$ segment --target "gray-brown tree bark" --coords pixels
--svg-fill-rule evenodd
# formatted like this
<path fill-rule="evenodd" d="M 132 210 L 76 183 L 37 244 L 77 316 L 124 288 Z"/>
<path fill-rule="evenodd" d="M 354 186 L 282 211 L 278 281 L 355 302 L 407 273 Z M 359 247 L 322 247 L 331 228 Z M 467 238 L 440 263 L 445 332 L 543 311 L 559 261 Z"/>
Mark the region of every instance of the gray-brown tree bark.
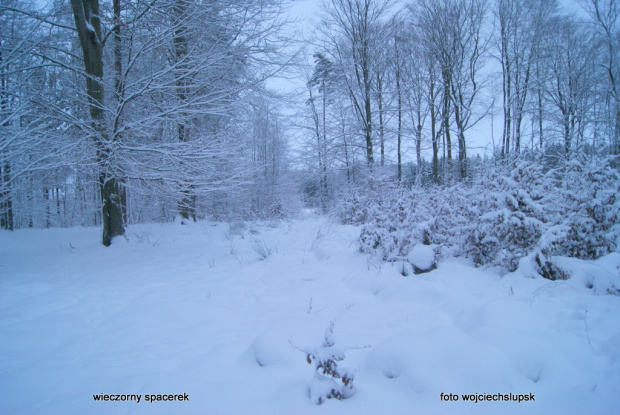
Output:
<path fill-rule="evenodd" d="M 102 205 L 102 219 L 103 225 L 102 242 L 104 246 L 109 246 L 113 237 L 119 236 L 124 234 L 121 193 L 118 181 L 110 167 L 112 161 L 111 148 L 112 141 L 109 136 L 106 124 L 104 108 L 103 57 L 103 46 L 101 32 L 101 24 L 98 0 L 71 0 L 72 8 L 76 27 L 83 54 L 83 61 L 86 73 L 86 88 L 92 133 L 94 138 L 96 149 L 97 162 L 100 170 L 99 177 Z"/>

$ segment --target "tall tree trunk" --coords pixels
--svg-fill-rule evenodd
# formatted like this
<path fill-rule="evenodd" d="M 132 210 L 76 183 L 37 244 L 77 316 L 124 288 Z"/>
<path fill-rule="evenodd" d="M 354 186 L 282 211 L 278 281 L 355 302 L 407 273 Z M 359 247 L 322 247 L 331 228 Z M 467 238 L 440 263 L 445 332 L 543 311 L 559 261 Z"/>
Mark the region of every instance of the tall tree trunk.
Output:
<path fill-rule="evenodd" d="M 401 127 L 402 123 L 400 118 L 401 114 L 399 110 L 399 127 L 397 141 L 397 159 L 398 157 L 397 166 L 397 177 L 399 182 L 403 181 L 402 180 L 402 149 L 401 151 L 402 143 L 402 138 Z"/>
<path fill-rule="evenodd" d="M 397 70 L 396 75 L 396 79 L 398 99 L 398 112 L 397 141 L 398 177 L 399 183 L 402 179 L 402 93 L 400 83 L 400 70 Z"/>
<path fill-rule="evenodd" d="M 122 70 L 122 45 L 121 28 L 122 24 L 121 19 L 121 4 L 120 0 L 113 0 L 113 30 L 114 56 L 114 75 L 115 91 L 117 103 L 117 114 L 116 112 L 113 128 L 113 140 L 120 140 L 119 133 L 124 97 L 124 86 Z M 126 180 L 122 177 L 119 181 L 120 203 L 122 214 L 123 225 L 127 224 L 128 217 L 126 200 L 127 200 Z"/>
<path fill-rule="evenodd" d="M 620 102 L 616 101 L 615 104 L 615 124 L 613 140 L 612 145 L 612 155 L 620 155 Z"/>
<path fill-rule="evenodd" d="M 459 151 L 459 158 L 458 163 L 460 178 L 464 180 L 467 176 L 467 158 L 465 137 L 464 132 L 465 128 L 464 128 L 462 116 L 461 109 L 459 105 L 455 105 L 455 120 L 457 128 L 458 143 Z"/>
<path fill-rule="evenodd" d="M 508 12 L 506 3 L 500 1 L 500 18 L 501 52 L 503 107 L 503 126 L 502 139 L 501 158 L 507 157 L 510 152 L 511 130 L 511 109 L 512 105 L 511 82 L 511 58 L 509 48 L 508 30 L 509 30 L 510 21 L 507 16 Z"/>
<path fill-rule="evenodd" d="M 344 140 L 345 164 L 346 164 L 347 179 L 347 183 L 350 187 L 351 183 L 351 165 L 349 153 L 348 146 L 346 138 Z"/>
<path fill-rule="evenodd" d="M 419 101 L 416 110 L 417 126 L 416 129 L 416 151 L 417 173 L 418 178 L 422 170 L 421 146 L 422 144 L 422 118 L 420 102 Z"/>
<path fill-rule="evenodd" d="M 538 120 L 539 126 L 538 124 L 539 134 L 539 143 L 541 154 L 543 153 L 543 140 L 544 142 L 543 135 L 543 95 L 540 70 L 540 65 L 537 61 L 536 65 L 537 69 L 537 93 L 538 103 L 537 101 L 538 107 Z"/>
<path fill-rule="evenodd" d="M 11 178 L 11 169 L 8 161 L 2 166 L 0 166 L 0 180 L 4 182 L 3 185 L 4 189 L 0 195 L 0 208 L 2 216 L 0 216 L 0 227 L 6 230 L 14 231 L 13 211 L 11 193 L 11 186 L 10 182 Z"/>
<path fill-rule="evenodd" d="M 437 116 L 435 104 L 435 83 L 432 79 L 429 86 L 429 98 L 431 130 L 432 149 L 433 153 L 432 158 L 432 168 L 433 180 L 435 184 L 439 183 L 439 150 L 438 135 L 436 130 Z"/>
<path fill-rule="evenodd" d="M 7 159 L 0 167 L 0 189 L 3 189 L 0 194 L 0 228 L 11 231 L 14 229 L 11 190 L 11 166 Z M 4 114 L 8 114 L 9 109 L 8 76 L 6 72 L 7 68 L 3 63 L 2 49 L 0 47 L 0 66 L 2 69 L 2 73 L 0 73 L 0 111 Z M 1 127 L 7 127 L 10 125 L 6 120 Z"/>
<path fill-rule="evenodd" d="M 111 163 L 110 148 L 111 143 L 106 128 L 104 112 L 103 57 L 103 50 L 98 0 L 71 0 L 72 8 L 77 31 L 83 53 L 83 60 L 87 76 L 86 81 L 86 89 L 92 128 L 95 133 L 95 143 L 97 150 L 97 160 L 100 170 L 99 181 L 102 203 L 102 212 L 103 228 L 102 241 L 105 246 L 109 246 L 113 237 L 123 235 L 124 231 L 119 187 L 116 179 L 108 167 Z"/>
<path fill-rule="evenodd" d="M 521 125 L 523 120 L 525 104 L 530 86 L 531 63 L 529 61 L 526 68 L 525 79 L 522 86 L 519 87 L 515 93 L 515 150 L 518 154 L 520 152 L 521 144 Z"/>
<path fill-rule="evenodd" d="M 570 152 L 571 146 L 571 133 L 569 117 L 566 114 L 564 117 L 564 136 L 565 154 L 568 156 Z"/>
<path fill-rule="evenodd" d="M 364 100 L 365 102 L 365 117 L 364 124 L 366 147 L 367 162 L 370 167 L 374 164 L 374 160 L 372 136 L 372 121 L 371 98 L 371 84 L 370 77 L 367 60 L 366 59 L 363 71 L 365 96 Z"/>
<path fill-rule="evenodd" d="M 383 106 L 383 82 L 379 73 L 377 73 L 377 95 L 379 118 L 379 129 L 380 151 L 381 160 L 380 163 L 383 167 L 385 163 L 385 144 L 384 129 Z"/>
<path fill-rule="evenodd" d="M 451 109 L 450 105 L 451 99 L 450 86 L 451 88 L 450 78 L 445 69 L 443 72 L 444 93 L 443 100 L 443 112 L 442 117 L 443 121 L 444 145 L 447 150 L 447 161 L 448 167 L 451 171 L 452 165 L 452 149 L 450 127 L 450 113 Z M 444 163 L 446 163 L 445 156 L 444 157 Z"/>
<path fill-rule="evenodd" d="M 188 16 L 188 0 L 175 0 L 173 8 L 174 14 L 174 25 L 175 27 L 173 40 L 174 50 L 174 57 L 176 65 L 175 78 L 176 76 L 176 89 L 177 97 L 181 106 L 184 106 L 188 99 L 190 81 L 187 73 L 189 69 L 187 60 L 188 50 L 187 28 L 184 23 Z M 193 192 L 194 187 L 192 183 L 184 183 L 181 187 L 182 200 L 178 202 L 178 210 L 180 215 L 183 219 L 196 221 L 196 197 Z M 187 117 L 184 113 L 177 125 L 177 132 L 179 143 L 188 142 L 190 139 L 190 129 L 186 119 Z"/>
<path fill-rule="evenodd" d="M 512 117 L 511 113 L 512 101 L 511 83 L 510 64 L 507 57 L 505 58 L 504 73 L 503 75 L 504 79 L 504 95 L 503 99 L 504 109 L 504 125 L 502 143 L 502 157 L 506 157 L 510 154 L 511 136 L 511 121 Z"/>
<path fill-rule="evenodd" d="M 323 136 L 322 138 L 323 152 L 322 185 L 323 197 L 324 200 L 323 205 L 323 211 L 326 212 L 329 199 L 328 185 L 327 156 L 327 128 L 326 124 L 327 104 L 327 86 L 324 77 L 322 83 L 322 88 L 323 92 L 322 97 L 322 110 Z"/>
<path fill-rule="evenodd" d="M 43 189 L 43 195 L 45 206 L 45 227 L 48 228 L 51 226 L 50 217 L 51 216 L 49 200 L 49 190 L 46 186 Z"/>
<path fill-rule="evenodd" d="M 422 171 L 422 125 L 419 119 L 420 112 L 418 108 L 418 125 L 415 132 L 415 151 L 417 167 L 417 175 L 419 176 Z"/>

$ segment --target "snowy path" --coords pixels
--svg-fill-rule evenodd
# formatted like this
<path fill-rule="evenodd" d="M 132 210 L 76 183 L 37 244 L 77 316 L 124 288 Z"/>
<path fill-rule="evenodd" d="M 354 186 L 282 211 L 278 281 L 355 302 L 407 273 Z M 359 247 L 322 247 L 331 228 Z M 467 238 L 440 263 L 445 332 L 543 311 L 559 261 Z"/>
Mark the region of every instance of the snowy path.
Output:
<path fill-rule="evenodd" d="M 249 223 L 232 231 L 227 224 L 145 225 L 131 227 L 127 238 L 106 249 L 98 244 L 99 229 L 85 228 L 0 232 L 0 414 L 298 414 L 525 413 L 615 414 L 620 409 L 620 296 L 605 295 L 604 283 L 618 280 L 619 254 L 612 254 L 594 263 L 574 261 L 575 277 L 565 283 L 527 278 L 517 273 L 502 278 L 489 271 L 482 271 L 461 260 L 444 261 L 431 273 L 402 278 L 398 265 L 381 263 L 356 252 L 358 229 L 333 224 L 324 219 L 313 217 L 274 226 Z M 335 321 L 335 345 L 348 350 L 342 364 L 354 370 L 356 394 L 350 399 L 314 405 L 307 395 L 314 371 L 300 350 L 320 346 L 330 321 Z M 534 394 L 534 402 L 463 402 L 462 394 Z M 141 394 L 141 402 L 94 402 L 93 394 Z M 189 402 L 144 402 L 149 394 L 188 394 Z M 460 395 L 458 402 L 440 400 L 440 393 Z M 265 260 L 259 260 L 260 247 L 273 251 Z"/>

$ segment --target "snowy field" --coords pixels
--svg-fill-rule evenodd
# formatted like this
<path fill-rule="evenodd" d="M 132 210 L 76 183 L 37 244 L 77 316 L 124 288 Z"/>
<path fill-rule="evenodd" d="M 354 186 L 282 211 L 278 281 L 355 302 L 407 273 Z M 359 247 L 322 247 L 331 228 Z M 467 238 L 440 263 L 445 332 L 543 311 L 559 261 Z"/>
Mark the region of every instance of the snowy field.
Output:
<path fill-rule="evenodd" d="M 470 414 L 620 414 L 620 296 L 607 294 L 620 286 L 620 254 L 612 254 L 595 261 L 563 260 L 573 273 L 571 280 L 552 282 L 521 271 L 502 277 L 492 270 L 475 269 L 466 259 L 445 260 L 431 273 L 402 277 L 400 264 L 386 264 L 357 252 L 358 228 L 336 224 L 308 212 L 292 222 L 232 224 L 201 222 L 187 226 L 175 224 L 133 226 L 108 249 L 100 245 L 98 228 L 0 231 L 0 414 Z M 305 352 L 321 348 L 329 323 L 334 322 L 334 352 L 341 350 L 346 356 L 339 364 L 354 375 L 352 398 L 340 401 L 331 399 L 318 406 L 311 402 L 319 386 Z M 464 401 L 463 394 L 534 396 L 534 400 L 518 402 L 485 401 L 476 403 Z M 95 401 L 93 395 L 140 395 L 141 402 Z M 146 402 L 146 396 L 187 394 L 188 401 Z"/>

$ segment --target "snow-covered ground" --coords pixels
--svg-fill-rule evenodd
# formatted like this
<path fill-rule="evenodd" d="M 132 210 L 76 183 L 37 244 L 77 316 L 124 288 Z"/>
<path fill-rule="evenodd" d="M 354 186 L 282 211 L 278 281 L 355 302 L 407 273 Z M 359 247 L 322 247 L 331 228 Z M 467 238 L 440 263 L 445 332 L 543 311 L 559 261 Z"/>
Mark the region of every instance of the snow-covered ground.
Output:
<path fill-rule="evenodd" d="M 301 219 L 280 223 L 142 225 L 129 227 L 128 235 L 108 248 L 99 245 L 99 228 L 0 231 L 0 414 L 452 414 L 457 413 L 620 414 L 620 296 L 606 294 L 619 286 L 620 254 L 612 254 L 592 262 L 563 259 L 573 272 L 571 280 L 552 282 L 521 271 L 502 277 L 490 270 L 475 269 L 467 260 L 443 260 L 433 272 L 402 277 L 402 264 L 386 264 L 357 252 L 358 228 L 338 225 L 308 212 Z M 340 364 L 354 374 L 354 395 L 343 401 L 332 399 L 318 406 L 310 400 L 310 386 L 316 387 L 315 373 L 304 352 L 320 349 L 330 322 L 334 322 L 334 349 L 346 353 Z M 462 394 L 506 394 L 534 396 L 534 402 L 464 402 Z M 92 395 L 141 395 L 141 402 L 97 402 Z M 145 402 L 150 394 L 187 394 L 189 401 Z M 458 401 L 443 400 L 440 394 L 458 394 Z"/>

